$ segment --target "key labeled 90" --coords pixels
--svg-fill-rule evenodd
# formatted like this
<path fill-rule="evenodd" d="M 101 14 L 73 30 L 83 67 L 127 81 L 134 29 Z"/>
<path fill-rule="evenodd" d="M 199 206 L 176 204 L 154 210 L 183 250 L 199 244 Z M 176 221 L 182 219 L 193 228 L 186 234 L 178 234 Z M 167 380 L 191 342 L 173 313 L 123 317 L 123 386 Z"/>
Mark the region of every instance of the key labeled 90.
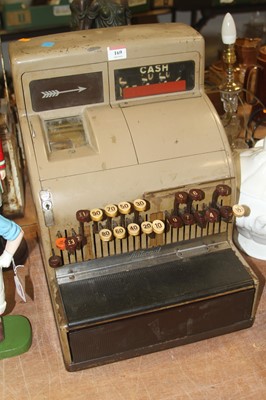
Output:
<path fill-rule="evenodd" d="M 98 221 L 102 220 L 103 216 L 103 211 L 101 209 L 95 208 L 90 211 L 90 216 L 92 220 L 97 222 Z"/>

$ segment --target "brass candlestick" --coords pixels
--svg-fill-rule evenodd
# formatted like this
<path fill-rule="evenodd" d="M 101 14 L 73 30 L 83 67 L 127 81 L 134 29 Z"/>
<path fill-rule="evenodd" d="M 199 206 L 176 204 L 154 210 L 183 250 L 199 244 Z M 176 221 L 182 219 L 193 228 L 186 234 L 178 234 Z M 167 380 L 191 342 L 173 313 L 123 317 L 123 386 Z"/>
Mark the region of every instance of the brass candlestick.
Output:
<path fill-rule="evenodd" d="M 239 94 L 242 89 L 241 83 L 235 81 L 234 72 L 234 66 L 236 62 L 236 57 L 235 53 L 234 44 L 227 44 L 224 50 L 223 57 L 223 62 L 225 66 L 226 79 L 220 87 L 221 95 L 221 99 L 223 102 L 224 110 L 226 113 L 231 115 L 237 112 L 238 106 L 238 98 Z"/>
<path fill-rule="evenodd" d="M 227 13 L 224 18 L 222 26 L 222 40 L 225 46 L 223 54 L 223 61 L 225 66 L 226 78 L 220 87 L 221 94 L 221 98 L 226 114 L 233 114 L 237 112 L 238 104 L 238 95 L 242 88 L 240 83 L 236 82 L 234 78 L 234 66 L 236 62 L 236 56 L 234 47 L 236 39 L 236 29 L 234 21 L 231 14 Z"/>
<path fill-rule="evenodd" d="M 235 80 L 234 71 L 234 66 L 236 62 L 235 46 L 236 36 L 236 30 L 234 21 L 231 14 L 227 13 L 223 21 L 222 28 L 222 40 L 225 46 L 223 54 L 223 61 L 225 68 L 226 76 L 225 80 L 220 87 L 221 99 L 225 113 L 222 119 L 223 124 L 226 131 L 229 143 L 233 149 L 246 147 L 246 146 L 243 140 L 239 139 L 239 135 L 241 131 L 241 127 L 240 120 L 237 115 L 239 95 L 242 89 L 241 84 Z"/>

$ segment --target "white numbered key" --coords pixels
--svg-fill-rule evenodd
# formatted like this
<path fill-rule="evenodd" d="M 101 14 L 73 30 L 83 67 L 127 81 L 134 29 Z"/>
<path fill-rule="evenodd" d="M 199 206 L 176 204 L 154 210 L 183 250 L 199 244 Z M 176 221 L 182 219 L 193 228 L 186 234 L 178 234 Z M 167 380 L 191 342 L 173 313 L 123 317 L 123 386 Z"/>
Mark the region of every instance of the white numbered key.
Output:
<path fill-rule="evenodd" d="M 153 232 L 153 228 L 152 223 L 148 221 L 145 221 L 141 223 L 141 229 L 143 233 L 148 235 L 152 233 Z"/>
<path fill-rule="evenodd" d="M 141 199 L 136 199 L 135 201 L 134 199 L 133 206 L 134 204 L 134 209 L 139 212 L 142 212 L 146 210 L 147 206 L 147 204 L 145 200 Z"/>
<path fill-rule="evenodd" d="M 112 231 L 108 229 L 104 229 L 106 228 L 102 229 L 101 229 L 99 233 L 100 239 L 105 242 L 107 242 L 111 240 L 112 240 Z"/>
<path fill-rule="evenodd" d="M 103 218 L 103 211 L 101 209 L 95 208 L 90 211 L 90 216 L 92 220 L 92 221 L 97 222 L 102 220 Z"/>
<path fill-rule="evenodd" d="M 165 229 L 165 225 L 163 221 L 159 220 L 155 220 L 152 222 L 153 230 L 156 234 L 161 234 L 163 233 Z"/>
<path fill-rule="evenodd" d="M 241 217 L 245 216 L 246 212 L 246 210 L 244 206 L 243 205 L 235 204 L 237 205 L 233 205 L 232 209 L 233 211 L 233 215 L 234 213 L 235 217 Z"/>
<path fill-rule="evenodd" d="M 113 230 L 114 237 L 118 239 L 124 239 L 126 235 L 126 229 L 124 227 L 120 226 L 116 226 Z"/>
<path fill-rule="evenodd" d="M 131 209 L 131 204 L 129 202 L 123 201 L 118 204 L 118 209 L 120 213 L 125 215 L 130 213 Z"/>
<path fill-rule="evenodd" d="M 106 215 L 107 216 L 111 218 L 115 218 L 113 217 L 117 216 L 118 211 L 118 207 L 116 205 L 112 204 L 109 204 L 104 207 L 104 211 Z"/>
<path fill-rule="evenodd" d="M 129 235 L 134 236 L 135 236 L 139 235 L 140 231 L 140 226 L 138 224 L 134 223 L 130 223 L 127 227 L 127 228 Z"/>

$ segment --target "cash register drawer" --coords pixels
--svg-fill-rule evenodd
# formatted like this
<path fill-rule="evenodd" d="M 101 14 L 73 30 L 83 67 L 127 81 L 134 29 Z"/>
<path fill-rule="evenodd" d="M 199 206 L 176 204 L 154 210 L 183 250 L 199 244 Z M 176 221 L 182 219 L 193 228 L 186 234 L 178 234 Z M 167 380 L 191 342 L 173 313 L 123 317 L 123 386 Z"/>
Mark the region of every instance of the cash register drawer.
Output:
<path fill-rule="evenodd" d="M 59 285 L 68 324 L 68 337 L 73 362 L 70 366 L 70 371 L 122 359 L 206 338 L 251 326 L 253 322 L 252 313 L 255 291 L 253 280 L 231 248 L 214 253 L 182 260 L 177 260 L 152 266 L 112 273 L 78 281 Z"/>

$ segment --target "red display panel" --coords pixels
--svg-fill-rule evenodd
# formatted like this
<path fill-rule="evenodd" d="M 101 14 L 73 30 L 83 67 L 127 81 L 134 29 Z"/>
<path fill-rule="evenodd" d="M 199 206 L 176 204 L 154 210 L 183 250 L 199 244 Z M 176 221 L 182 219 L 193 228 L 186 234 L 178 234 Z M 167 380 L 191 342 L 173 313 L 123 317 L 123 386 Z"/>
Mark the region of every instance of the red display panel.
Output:
<path fill-rule="evenodd" d="M 123 90 L 123 98 L 125 99 L 129 99 L 133 98 L 140 97 L 155 95 L 170 93 L 181 91 L 185 91 L 186 89 L 186 81 L 184 80 L 180 80 L 182 81 L 153 84 L 142 86 L 131 87 L 125 88 Z"/>

